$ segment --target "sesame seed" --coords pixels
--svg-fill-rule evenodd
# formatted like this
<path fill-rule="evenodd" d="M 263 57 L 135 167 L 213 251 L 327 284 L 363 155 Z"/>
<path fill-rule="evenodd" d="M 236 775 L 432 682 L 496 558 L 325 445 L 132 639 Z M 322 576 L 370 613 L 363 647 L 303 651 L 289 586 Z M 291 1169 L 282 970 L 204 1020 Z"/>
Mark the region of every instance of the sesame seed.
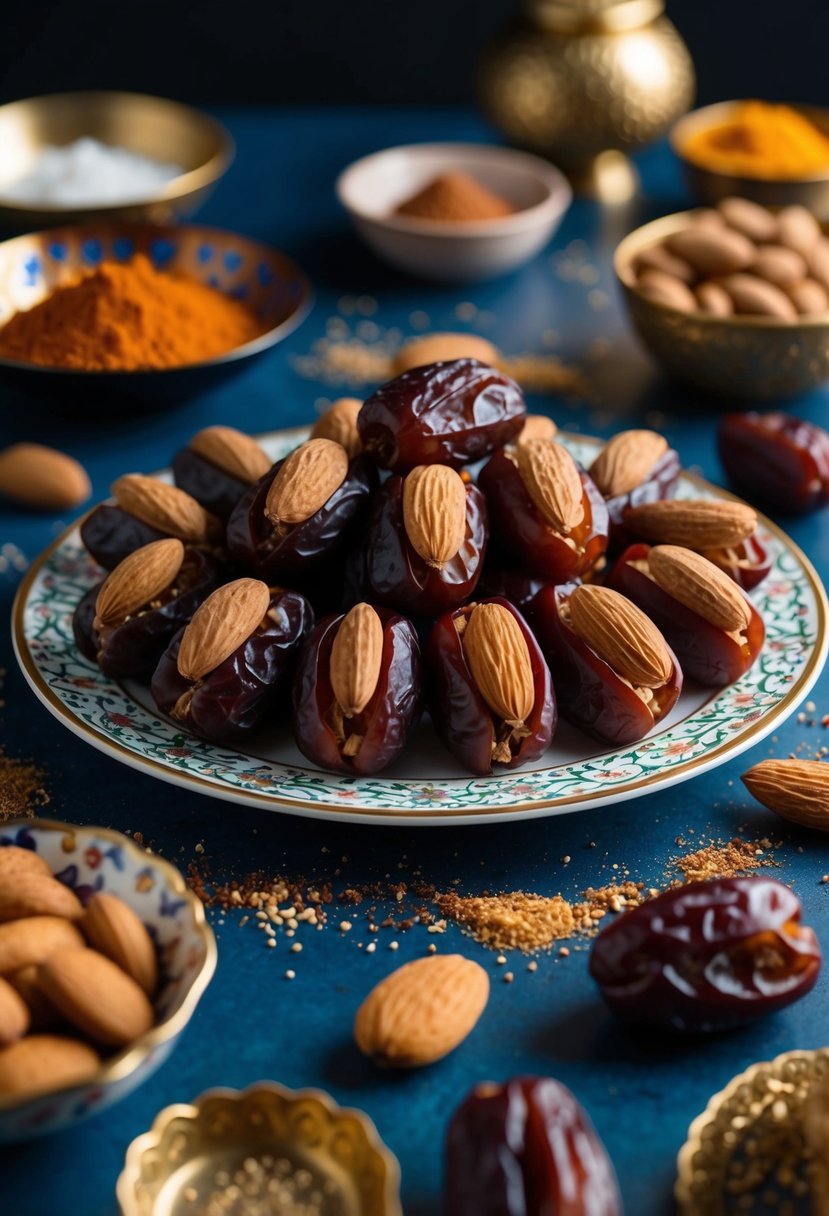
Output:
<path fill-rule="evenodd" d="M 392 940 L 389 944 L 389 950 L 395 951 L 399 949 L 399 944 L 397 940 Z"/>
<path fill-rule="evenodd" d="M 504 983 L 512 983 L 514 979 L 514 976 L 512 972 L 506 972 L 503 977 Z"/>
<path fill-rule="evenodd" d="M 285 978 L 288 980 L 293 980 L 296 976 L 295 970 L 289 969 L 285 973 Z"/>
<path fill-rule="evenodd" d="M 295 941 L 290 948 L 291 952 L 297 953 L 301 952 L 303 948 L 301 943 Z"/>

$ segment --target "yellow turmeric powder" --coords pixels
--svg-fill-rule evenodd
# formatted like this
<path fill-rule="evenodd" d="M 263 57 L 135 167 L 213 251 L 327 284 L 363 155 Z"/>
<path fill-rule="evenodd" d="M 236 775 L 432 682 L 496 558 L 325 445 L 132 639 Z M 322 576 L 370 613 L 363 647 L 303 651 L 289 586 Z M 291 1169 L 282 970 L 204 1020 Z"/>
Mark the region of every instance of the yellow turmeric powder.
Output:
<path fill-rule="evenodd" d="M 14 314 L 0 331 L 0 357 L 53 367 L 94 370 L 133 370 L 178 367 L 207 360 L 227 352 L 261 334 L 263 325 L 246 305 L 195 279 L 157 271 L 146 256 L 137 253 L 128 263 L 106 262 L 74 283 L 60 286 L 33 308 Z"/>
<path fill-rule="evenodd" d="M 686 140 L 680 151 L 688 160 L 704 168 L 729 175 L 769 180 L 806 178 L 829 171 L 829 137 L 807 115 L 787 105 L 752 100 L 739 103 L 728 120 L 720 124 L 697 131 Z"/>

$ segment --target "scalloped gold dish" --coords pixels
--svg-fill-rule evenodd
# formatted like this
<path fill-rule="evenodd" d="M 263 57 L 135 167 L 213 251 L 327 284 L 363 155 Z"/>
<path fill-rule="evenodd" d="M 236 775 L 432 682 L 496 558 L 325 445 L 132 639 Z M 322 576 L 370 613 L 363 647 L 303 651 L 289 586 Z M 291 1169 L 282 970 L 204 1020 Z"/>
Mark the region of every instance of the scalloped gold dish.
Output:
<path fill-rule="evenodd" d="M 254 1178 L 259 1164 L 297 1184 L 297 1198 L 315 1202 L 322 1216 L 403 1216 L 399 1198 L 399 1167 L 396 1159 L 384 1145 L 370 1119 L 360 1111 L 338 1107 L 326 1093 L 318 1090 L 291 1091 L 274 1082 L 261 1082 L 243 1091 L 216 1088 L 203 1094 L 191 1104 L 176 1104 L 163 1109 L 157 1116 L 150 1131 L 134 1139 L 127 1152 L 125 1166 L 116 1184 L 121 1216 L 199 1216 L 212 1191 Z"/>
<path fill-rule="evenodd" d="M 809 1211 L 809 1167 L 802 1121 L 803 1106 L 811 1086 L 829 1071 L 829 1047 L 813 1051 L 793 1051 L 751 1066 L 711 1098 L 706 1109 L 691 1125 L 686 1142 L 678 1155 L 675 1194 L 680 1216 L 767 1216 L 772 1212 L 806 1216 Z"/>

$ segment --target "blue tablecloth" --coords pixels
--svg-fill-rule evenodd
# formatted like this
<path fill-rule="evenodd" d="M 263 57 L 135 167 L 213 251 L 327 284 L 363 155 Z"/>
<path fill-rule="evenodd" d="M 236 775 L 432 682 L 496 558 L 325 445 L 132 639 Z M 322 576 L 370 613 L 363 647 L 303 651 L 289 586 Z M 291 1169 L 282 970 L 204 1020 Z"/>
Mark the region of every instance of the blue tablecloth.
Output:
<path fill-rule="evenodd" d="M 296 1087 L 315 1085 L 369 1112 L 401 1163 L 406 1216 L 430 1216 L 440 1210 L 443 1135 L 449 1113 L 476 1081 L 525 1073 L 551 1074 L 569 1085 L 586 1105 L 616 1164 L 628 1214 L 656 1216 L 670 1210 L 676 1153 L 709 1096 L 752 1061 L 829 1042 L 826 978 L 807 1000 L 747 1031 L 701 1043 L 664 1043 L 632 1037 L 613 1024 L 586 974 L 586 951 L 542 961 L 533 975 L 517 955 L 509 960 L 516 981 L 506 985 L 494 957 L 449 928 L 439 948 L 460 949 L 484 963 L 495 982 L 484 1021 L 461 1048 L 436 1067 L 403 1075 L 380 1072 L 359 1058 L 349 1038 L 354 1011 L 369 988 L 396 964 L 426 952 L 423 930 L 401 935 L 399 952 L 359 950 L 365 932 L 314 934 L 301 955 L 264 949 L 262 935 L 229 915 L 218 922 L 219 971 L 173 1056 L 149 1083 L 111 1111 L 63 1134 L 0 1152 L 0 1208 L 5 1216 L 110 1216 L 117 1211 L 113 1188 L 129 1141 L 149 1126 L 159 1108 L 217 1085 L 243 1086 L 265 1077 Z M 445 110 L 318 109 L 222 111 L 238 144 L 238 158 L 199 218 L 261 238 L 292 254 L 314 280 L 317 306 L 292 338 L 229 384 L 179 409 L 139 418 L 116 406 L 104 422 L 54 418 L 36 400 L 23 412 L 0 399 L 1 440 L 40 439 L 75 453 L 92 473 L 98 498 L 124 466 L 151 471 L 165 464 L 194 429 L 224 421 L 254 432 L 311 421 L 317 400 L 342 394 L 297 372 L 294 359 L 309 352 L 347 297 L 370 296 L 379 303 L 371 322 L 412 333 L 412 313 L 425 312 L 431 329 L 478 328 L 507 352 L 541 349 L 541 333 L 556 331 L 560 356 L 581 360 L 597 337 L 610 347 L 591 365 L 597 403 L 532 402 L 568 428 L 603 434 L 635 421 L 662 427 L 688 465 L 721 480 L 715 449 L 716 406 L 657 377 L 625 325 L 611 280 L 608 255 L 619 236 L 646 217 L 675 210 L 686 202 L 672 155 L 660 146 L 640 159 L 647 200 L 611 212 L 582 201 L 574 205 L 550 249 L 516 276 L 480 288 L 435 288 L 394 275 L 362 250 L 333 198 L 335 173 L 356 157 L 390 144 L 433 139 L 487 140 L 493 137 L 471 113 Z M 647 883 L 659 882 L 678 840 L 772 835 L 781 879 L 794 885 L 827 949 L 829 887 L 818 883 L 829 863 L 826 839 L 781 825 L 749 801 L 737 777 L 752 761 L 824 742 L 818 719 L 829 706 L 828 679 L 815 692 L 818 725 L 790 721 L 746 756 L 662 794 L 557 819 L 465 829 L 387 829 L 318 823 L 209 800 L 140 775 L 98 754 L 58 725 L 25 688 L 6 638 L 0 645 L 0 665 L 7 667 L 1 737 L 10 755 L 30 757 L 47 770 L 54 816 L 136 830 L 173 861 L 186 864 L 200 841 L 214 865 L 243 873 L 258 865 L 271 872 L 330 874 L 336 858 L 340 887 L 420 868 L 428 879 L 469 891 L 521 888 L 570 896 L 613 877 L 616 862 Z M 0 507 L 0 537 L 33 558 L 63 524 Z M 789 531 L 824 572 L 829 558 L 825 515 L 790 521 Z M 599 283 L 584 282 L 567 269 L 586 255 L 601 270 Z M 826 413 L 824 392 L 797 403 L 798 413 L 817 421 Z M 0 574 L 3 613 L 7 616 L 19 574 Z"/>

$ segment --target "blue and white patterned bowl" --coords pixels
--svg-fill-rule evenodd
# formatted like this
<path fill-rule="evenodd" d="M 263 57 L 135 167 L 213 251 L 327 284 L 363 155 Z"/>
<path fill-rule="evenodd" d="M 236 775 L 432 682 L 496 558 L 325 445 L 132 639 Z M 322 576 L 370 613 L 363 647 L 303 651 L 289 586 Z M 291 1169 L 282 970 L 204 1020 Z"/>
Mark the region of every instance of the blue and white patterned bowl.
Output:
<path fill-rule="evenodd" d="M 126 262 L 137 252 L 145 254 L 159 271 L 184 274 L 246 304 L 259 319 L 261 330 L 253 340 L 210 360 L 173 368 L 117 371 L 54 368 L 0 357 L 0 381 L 17 390 L 80 405 L 86 410 L 102 401 L 110 408 L 114 397 L 128 397 L 154 407 L 178 403 L 213 386 L 288 336 L 305 318 L 313 300 L 306 275 L 284 254 L 250 238 L 224 230 L 196 225 L 134 225 L 103 222 L 45 230 L 0 242 L 0 327 L 17 311 L 30 309 L 62 284 L 75 281 L 81 273 L 92 271 L 103 261 Z"/>
<path fill-rule="evenodd" d="M 217 952 L 214 934 L 207 923 L 200 899 L 186 887 L 183 876 L 170 864 L 114 830 L 38 819 L 12 822 L 0 828 L 0 848 L 13 845 L 32 849 L 46 860 L 58 878 L 77 893 L 82 902 L 97 891 L 107 891 L 120 897 L 139 915 L 155 941 L 159 956 L 161 983 L 155 1003 L 157 1020 L 152 1029 L 121 1051 L 108 1057 L 94 1079 L 28 1099 L 0 1097 L 0 1142 L 21 1140 L 65 1128 L 126 1097 L 164 1062 L 191 1017 L 216 968 Z"/>

